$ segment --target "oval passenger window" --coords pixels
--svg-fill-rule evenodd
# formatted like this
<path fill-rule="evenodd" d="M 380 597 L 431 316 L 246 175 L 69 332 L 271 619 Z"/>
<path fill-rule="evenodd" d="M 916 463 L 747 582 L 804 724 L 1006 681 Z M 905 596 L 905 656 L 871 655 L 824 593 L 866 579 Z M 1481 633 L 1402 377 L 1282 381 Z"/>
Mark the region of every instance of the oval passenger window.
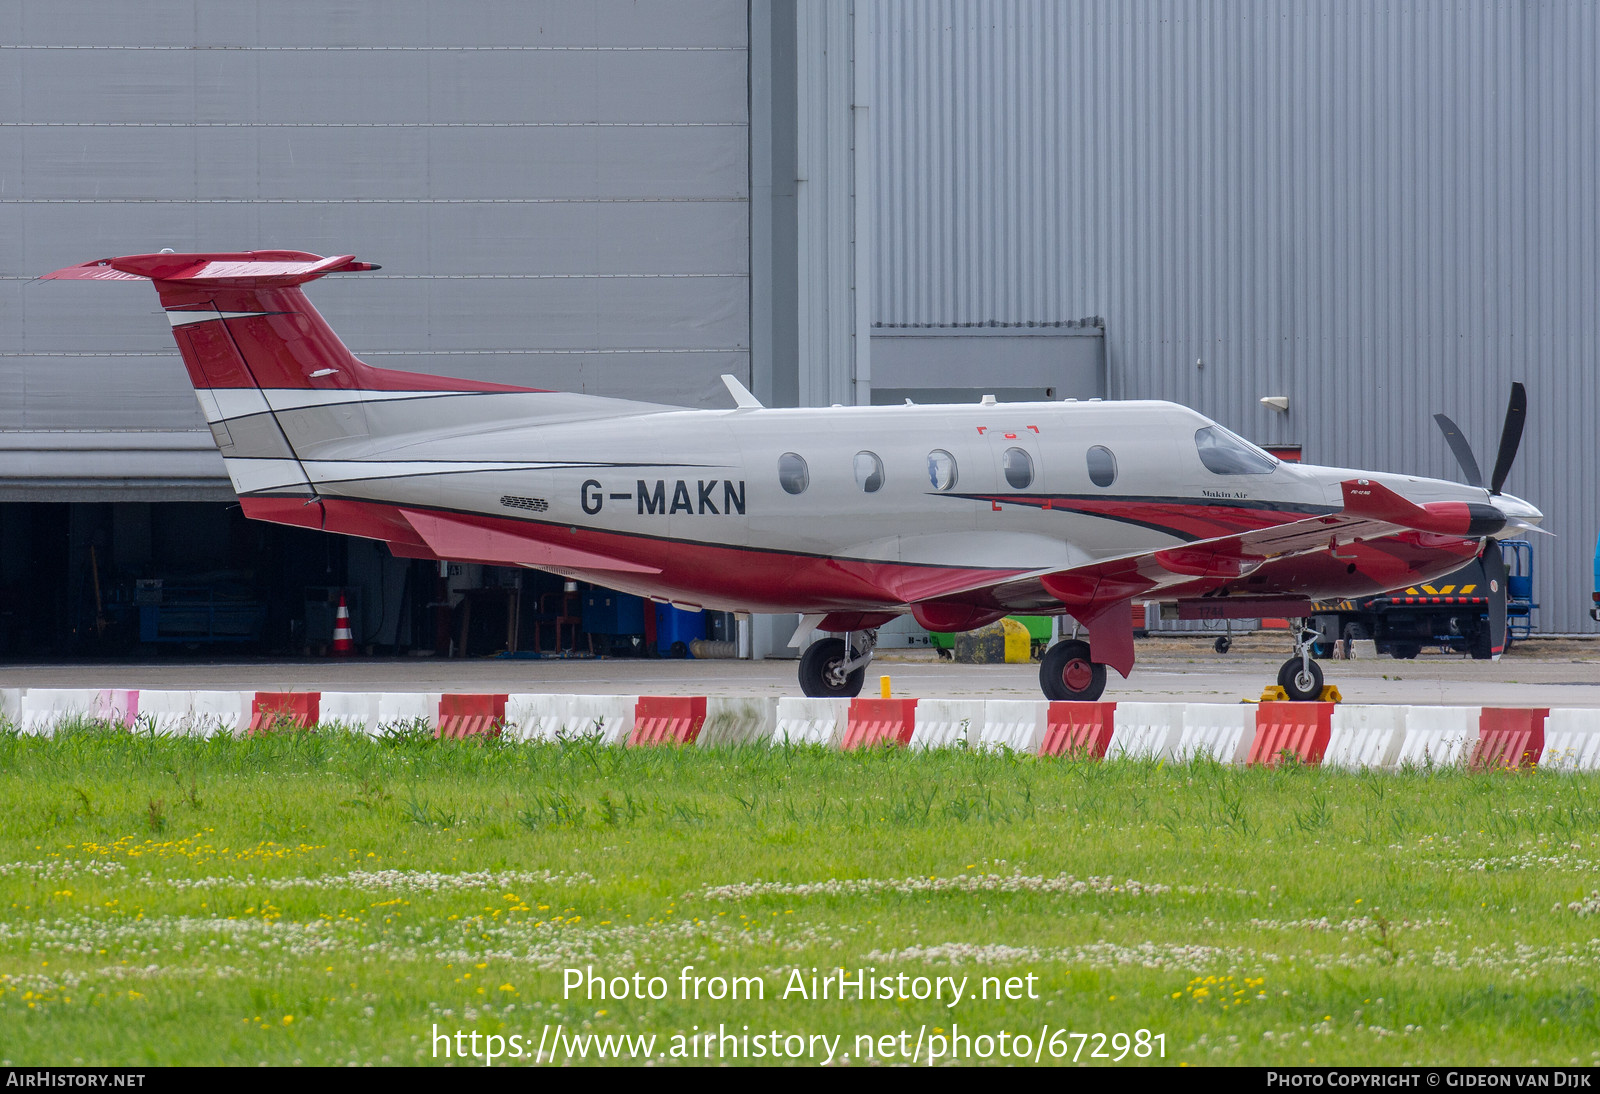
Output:
<path fill-rule="evenodd" d="M 932 487 L 939 491 L 949 491 L 957 482 L 957 468 L 955 458 L 948 451 L 936 449 L 928 453 L 928 473 Z"/>
<path fill-rule="evenodd" d="M 1103 488 L 1111 486 L 1116 479 L 1117 469 L 1114 454 L 1106 447 L 1097 445 L 1090 448 L 1087 453 L 1087 462 L 1089 477 L 1095 485 Z"/>
<path fill-rule="evenodd" d="M 795 495 L 803 493 L 809 485 L 809 475 L 807 463 L 800 455 L 790 452 L 780 456 L 778 462 L 778 476 L 781 485 L 786 492 Z"/>
<path fill-rule="evenodd" d="M 1025 489 L 1031 485 L 1034 477 L 1034 468 L 1032 458 L 1025 450 L 1018 448 L 1007 448 L 1003 455 L 1003 469 L 1006 480 L 1015 489 Z"/>
<path fill-rule="evenodd" d="M 885 478 L 884 466 L 881 460 L 875 453 L 868 451 L 861 451 L 854 456 L 854 473 L 857 482 L 864 492 L 871 493 L 878 491 L 883 485 Z"/>

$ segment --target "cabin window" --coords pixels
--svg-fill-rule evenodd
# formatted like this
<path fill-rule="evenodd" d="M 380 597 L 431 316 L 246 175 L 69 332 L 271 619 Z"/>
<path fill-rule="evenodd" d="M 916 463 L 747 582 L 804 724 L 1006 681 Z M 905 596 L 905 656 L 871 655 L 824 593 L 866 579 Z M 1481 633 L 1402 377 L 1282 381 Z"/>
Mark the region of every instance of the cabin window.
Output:
<path fill-rule="evenodd" d="M 1034 477 L 1034 465 L 1031 456 L 1024 449 L 1012 447 L 1005 450 L 1002 459 L 1004 475 L 1008 483 L 1015 489 L 1026 489 L 1032 484 Z"/>
<path fill-rule="evenodd" d="M 953 488 L 957 480 L 957 466 L 954 456 L 946 450 L 935 449 L 928 454 L 927 461 L 928 476 L 934 490 L 947 491 Z"/>
<path fill-rule="evenodd" d="M 1220 426 L 1213 425 L 1196 430 L 1195 439 L 1200 459 L 1207 469 L 1217 475 L 1245 475 L 1266 474 L 1274 471 L 1278 461 L 1267 453 Z"/>
<path fill-rule="evenodd" d="M 883 462 L 874 452 L 862 451 L 855 455 L 853 463 L 856 481 L 865 493 L 876 493 L 884 484 L 885 474 Z"/>
<path fill-rule="evenodd" d="M 778 475 L 780 483 L 784 490 L 792 495 L 798 495 L 804 492 L 809 484 L 809 473 L 806 461 L 797 453 L 790 452 L 780 455 L 778 462 Z"/>
<path fill-rule="evenodd" d="M 1090 479 L 1095 485 L 1103 488 L 1111 486 L 1116 479 L 1117 469 L 1115 456 L 1107 447 L 1096 445 L 1087 450 L 1087 466 Z"/>

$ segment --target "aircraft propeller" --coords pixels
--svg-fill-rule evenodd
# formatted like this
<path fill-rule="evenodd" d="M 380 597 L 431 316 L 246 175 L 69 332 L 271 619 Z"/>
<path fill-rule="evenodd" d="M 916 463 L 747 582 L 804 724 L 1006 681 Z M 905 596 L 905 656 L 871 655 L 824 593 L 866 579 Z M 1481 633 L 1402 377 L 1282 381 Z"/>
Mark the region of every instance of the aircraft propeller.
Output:
<path fill-rule="evenodd" d="M 1527 403 L 1524 385 L 1519 382 L 1513 382 L 1494 467 L 1488 486 L 1490 495 L 1499 495 L 1517 454 L 1525 424 Z M 1434 418 L 1462 469 L 1469 485 L 1480 487 L 1485 485 L 1481 471 L 1469 443 L 1456 424 L 1444 413 L 1435 413 Z"/>
<path fill-rule="evenodd" d="M 1527 403 L 1524 384 L 1513 382 L 1493 471 L 1487 486 L 1491 497 L 1500 494 L 1516 457 L 1525 426 Z M 1506 565 L 1497 539 L 1490 537 L 1485 540 L 1481 556 L 1485 577 L 1492 591 L 1489 597 L 1489 631 L 1492 649 L 1498 652 L 1506 638 Z M 1485 487 L 1481 471 L 1469 443 L 1456 424 L 1444 413 L 1436 413 L 1434 418 L 1463 471 L 1469 485 Z"/>

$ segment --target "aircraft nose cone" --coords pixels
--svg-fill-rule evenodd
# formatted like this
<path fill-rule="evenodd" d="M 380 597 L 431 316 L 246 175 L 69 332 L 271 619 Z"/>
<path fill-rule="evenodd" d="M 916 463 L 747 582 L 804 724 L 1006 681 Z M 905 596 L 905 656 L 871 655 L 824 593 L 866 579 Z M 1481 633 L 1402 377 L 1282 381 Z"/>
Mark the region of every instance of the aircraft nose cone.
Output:
<path fill-rule="evenodd" d="M 1515 525 L 1519 524 L 1536 526 L 1542 521 L 1543 513 L 1527 501 L 1508 494 L 1502 494 L 1493 498 L 1494 504 L 1506 518 L 1508 524 Z"/>

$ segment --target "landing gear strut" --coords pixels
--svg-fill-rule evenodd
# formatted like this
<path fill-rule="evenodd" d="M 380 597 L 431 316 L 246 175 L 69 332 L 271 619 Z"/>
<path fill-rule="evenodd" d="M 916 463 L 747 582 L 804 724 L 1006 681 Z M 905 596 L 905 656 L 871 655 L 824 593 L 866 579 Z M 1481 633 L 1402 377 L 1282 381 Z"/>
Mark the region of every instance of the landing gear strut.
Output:
<path fill-rule="evenodd" d="M 1090 644 L 1079 640 L 1067 640 L 1058 643 L 1047 651 L 1041 663 L 1040 674 L 1041 685 L 1047 699 L 1061 701 L 1097 701 L 1103 693 L 1106 683 L 1106 665 L 1092 661 Z"/>
<path fill-rule="evenodd" d="M 1319 699 L 1323 685 L 1323 674 L 1321 668 L 1313 659 L 1313 647 L 1321 638 L 1321 632 L 1306 626 L 1304 620 L 1298 620 L 1293 623 L 1295 630 L 1295 654 L 1283 664 L 1278 673 L 1278 683 L 1291 700 L 1300 701 Z"/>
<path fill-rule="evenodd" d="M 803 693 L 808 697 L 831 698 L 855 698 L 861 691 L 864 683 L 866 667 L 872 661 L 879 631 L 872 629 L 844 633 L 844 638 L 830 637 L 813 642 L 804 652 L 799 662 L 799 680 Z"/>

